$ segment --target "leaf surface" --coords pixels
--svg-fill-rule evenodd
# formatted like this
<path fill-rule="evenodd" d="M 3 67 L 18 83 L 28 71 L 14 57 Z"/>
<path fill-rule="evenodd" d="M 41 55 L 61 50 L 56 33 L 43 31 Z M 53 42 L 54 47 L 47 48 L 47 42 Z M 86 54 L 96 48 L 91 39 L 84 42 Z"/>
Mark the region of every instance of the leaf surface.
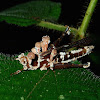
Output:
<path fill-rule="evenodd" d="M 60 15 L 61 10 L 61 6 L 60 8 L 61 4 L 60 3 L 56 3 L 51 1 L 32 1 L 22 4 L 17 5 L 1 12 L 0 13 L 0 21 L 5 21 L 9 23 L 14 24 L 21 26 L 27 26 L 38 23 L 42 20 L 53 21 L 57 21 Z"/>
<path fill-rule="evenodd" d="M 9 57 L 2 54 L 0 56 L 0 100 L 34 100 L 32 99 L 37 100 L 99 100 L 100 98 L 100 78 L 97 76 L 96 76 L 89 70 L 81 68 L 74 68 L 51 71 L 52 70 L 42 71 L 38 70 L 32 71 L 23 71 L 23 72 L 19 74 L 14 76 L 10 76 L 11 73 L 16 71 L 17 70 L 22 67 L 19 63 L 19 62 L 14 60 L 10 57 Z"/>

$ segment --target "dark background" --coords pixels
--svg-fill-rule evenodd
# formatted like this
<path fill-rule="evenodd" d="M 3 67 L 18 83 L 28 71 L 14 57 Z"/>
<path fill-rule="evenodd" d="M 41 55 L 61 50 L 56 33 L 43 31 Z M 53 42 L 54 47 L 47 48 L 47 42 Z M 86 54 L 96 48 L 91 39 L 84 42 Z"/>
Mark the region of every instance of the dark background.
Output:
<path fill-rule="evenodd" d="M 0 35 L 1 33 L 0 40 L 0 52 L 7 54 L 20 54 L 21 52 L 25 52 L 27 50 L 29 51 L 33 46 L 34 48 L 34 43 L 37 41 L 41 41 L 41 38 L 42 36 L 47 34 L 50 35 L 52 41 L 54 41 L 56 36 L 56 38 L 60 36 L 60 32 L 52 30 L 43 29 L 35 26 L 34 25 L 27 27 L 21 27 L 16 25 L 10 24 L 7 23 L 3 21 L 4 22 L 0 22 Z M 66 24 L 73 27 L 78 28 L 78 26 L 80 26 L 82 20 L 86 10 L 86 8 L 88 5 L 90 0 L 51 0 L 57 2 L 61 2 L 62 6 L 61 7 L 62 9 L 60 17 L 58 21 L 58 23 L 66 25 Z M 99 30 L 100 24 L 99 26 L 100 20 L 100 4 L 99 1 L 96 7 L 95 12 L 94 12 L 89 26 L 87 30 L 87 31 L 93 39 L 93 43 L 95 46 L 94 52 L 99 56 L 100 52 L 99 47 L 100 43 L 99 38 L 100 37 L 99 34 L 100 31 Z M 21 3 L 24 3 L 30 0 L 3 0 L 3 2 L 0 2 L 0 11 L 2 11 L 6 9 L 14 6 Z M 88 61 L 90 60 L 92 63 L 92 65 L 90 69 L 97 75 L 100 75 L 100 66 L 99 62 L 96 62 L 96 63 L 92 61 L 91 60 L 89 57 L 85 57 L 88 59 L 84 59 Z M 96 57 L 95 59 L 97 59 Z"/>

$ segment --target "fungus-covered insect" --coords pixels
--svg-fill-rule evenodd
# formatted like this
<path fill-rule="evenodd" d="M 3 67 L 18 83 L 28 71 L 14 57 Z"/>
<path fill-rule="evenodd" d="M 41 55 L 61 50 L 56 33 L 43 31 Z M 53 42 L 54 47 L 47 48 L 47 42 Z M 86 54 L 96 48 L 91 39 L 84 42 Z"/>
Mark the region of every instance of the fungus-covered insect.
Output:
<path fill-rule="evenodd" d="M 65 68 L 71 68 L 74 67 L 74 68 L 80 67 L 80 68 L 88 68 L 90 66 L 90 62 L 88 62 L 84 64 L 75 64 L 71 62 L 76 60 L 82 57 L 91 53 L 92 49 L 94 49 L 94 46 L 93 45 L 90 45 L 90 46 L 84 46 L 84 45 L 86 45 L 90 43 L 90 40 L 88 39 L 88 37 L 84 38 L 80 40 L 72 43 L 70 43 L 66 45 L 63 45 L 63 46 L 59 46 L 59 43 L 61 42 L 65 36 L 69 35 L 70 34 L 70 30 L 69 27 L 67 27 L 64 33 L 62 33 L 62 35 L 60 36 L 60 38 L 58 38 L 56 41 L 53 42 L 53 44 L 50 45 L 50 47 L 48 48 L 48 45 L 50 43 L 50 37 L 46 35 L 46 36 L 44 36 L 42 37 L 42 41 L 39 42 L 36 42 L 35 47 L 31 49 L 31 52 L 29 52 L 27 56 L 24 55 L 24 53 L 22 53 L 21 55 L 18 56 L 18 58 L 15 59 L 20 61 L 20 62 L 23 65 L 23 69 L 17 71 L 15 73 L 12 73 L 11 76 L 12 74 L 17 74 L 20 73 L 22 70 L 36 70 L 36 69 L 40 69 L 42 71 L 42 70 L 47 70 L 49 67 L 51 70 L 55 70 L 55 69 L 65 69 Z M 78 49 L 69 51 L 70 48 L 77 47 Z M 84 47 L 81 47 L 81 46 L 84 46 Z M 81 47 L 81 48 L 78 48 L 78 47 Z M 36 58 L 38 58 L 37 60 Z M 64 49 L 64 50 L 63 50 Z M 36 57 L 37 56 L 37 57 Z"/>

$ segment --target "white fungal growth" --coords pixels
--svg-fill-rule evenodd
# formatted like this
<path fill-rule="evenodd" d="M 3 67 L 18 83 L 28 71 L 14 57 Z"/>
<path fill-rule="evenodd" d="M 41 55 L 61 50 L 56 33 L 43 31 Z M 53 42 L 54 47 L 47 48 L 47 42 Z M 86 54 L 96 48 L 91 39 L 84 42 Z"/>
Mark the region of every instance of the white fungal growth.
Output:
<path fill-rule="evenodd" d="M 77 60 L 77 59 L 82 57 L 91 53 L 92 49 L 94 49 L 94 46 L 93 45 L 89 46 L 85 46 L 84 48 L 80 48 L 77 50 L 73 50 L 69 52 L 62 52 L 58 53 L 60 54 L 60 59 L 59 61 L 59 56 L 58 56 L 54 59 L 53 60 L 54 56 L 58 55 L 57 54 L 57 49 L 54 49 L 52 50 L 49 58 L 48 57 L 46 58 L 40 57 L 41 52 L 41 48 L 43 53 L 44 52 L 48 50 L 48 45 L 50 42 L 50 37 L 46 35 L 47 36 L 43 36 L 42 39 L 42 41 L 41 42 L 37 42 L 35 43 L 35 47 L 30 50 L 33 52 L 29 52 L 27 56 L 24 55 L 24 53 L 22 53 L 15 59 L 20 61 L 20 62 L 23 66 L 23 70 L 35 70 L 40 67 L 42 68 L 40 68 L 41 72 L 43 70 L 47 70 L 47 69 L 49 66 L 51 70 L 53 70 L 54 64 L 63 63 L 67 63 Z M 35 57 L 35 53 L 38 57 L 38 59 L 36 63 L 38 65 L 33 66 L 35 65 L 31 65 L 32 61 L 32 59 L 36 58 Z M 90 66 L 90 62 L 85 63 L 87 64 L 83 64 L 83 68 L 88 68 Z M 61 95 L 59 97 L 60 100 L 64 99 L 64 97 L 65 96 Z M 68 35 L 70 34 L 70 30 L 68 29 L 69 27 L 66 30 L 66 31 Z M 64 45 L 63 47 L 67 48 L 70 45 Z M 21 71 L 19 70 L 16 72 L 18 73 Z M 31 58 L 30 55 L 33 55 Z M 64 59 L 66 58 L 67 60 Z M 39 65 L 42 64 L 44 65 Z M 46 59 L 46 63 L 45 61 Z M 47 52 L 46 53 L 47 55 Z M 60 61 L 62 62 L 59 62 Z"/>
<path fill-rule="evenodd" d="M 38 55 L 38 67 L 40 67 L 40 61 L 41 63 L 40 56 L 40 55 Z"/>
<path fill-rule="evenodd" d="M 64 58 L 64 56 L 67 54 L 64 52 L 60 52 L 60 57 L 62 60 L 63 62 Z"/>
<path fill-rule="evenodd" d="M 91 46 L 87 46 L 83 47 L 86 49 L 86 55 L 91 53 L 92 49 L 94 49 L 94 46 L 92 44 Z"/>
<path fill-rule="evenodd" d="M 54 67 L 54 66 L 53 62 L 50 62 L 50 67 Z"/>
<path fill-rule="evenodd" d="M 74 56 L 74 58 L 66 60 L 67 61 L 63 61 L 60 63 L 67 63 L 77 60 L 77 56 L 76 59 Z"/>
<path fill-rule="evenodd" d="M 40 68 L 41 72 L 43 70 L 47 70 L 46 66 L 45 68 L 46 64 L 45 64 Z"/>
<path fill-rule="evenodd" d="M 87 62 L 87 64 L 85 64 L 84 63 L 83 68 L 87 68 L 90 67 L 90 62 Z"/>
<path fill-rule="evenodd" d="M 68 59 L 70 56 L 71 55 L 67 55 Z"/>
<path fill-rule="evenodd" d="M 81 52 L 83 49 L 80 49 L 76 50 L 72 50 L 71 53 L 73 54 Z"/>
<path fill-rule="evenodd" d="M 27 70 L 28 69 L 27 66 L 23 66 L 24 69 L 22 70 Z"/>

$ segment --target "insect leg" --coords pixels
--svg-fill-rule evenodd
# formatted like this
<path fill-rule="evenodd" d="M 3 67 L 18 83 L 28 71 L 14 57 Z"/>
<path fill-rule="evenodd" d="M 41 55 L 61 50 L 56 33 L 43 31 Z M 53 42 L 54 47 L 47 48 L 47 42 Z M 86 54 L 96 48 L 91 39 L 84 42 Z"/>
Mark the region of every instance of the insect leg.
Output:
<path fill-rule="evenodd" d="M 85 63 L 87 64 L 77 64 L 67 63 L 63 63 L 65 64 L 59 63 L 54 65 L 54 69 L 60 69 L 73 68 L 88 68 L 90 66 L 90 62 Z"/>

